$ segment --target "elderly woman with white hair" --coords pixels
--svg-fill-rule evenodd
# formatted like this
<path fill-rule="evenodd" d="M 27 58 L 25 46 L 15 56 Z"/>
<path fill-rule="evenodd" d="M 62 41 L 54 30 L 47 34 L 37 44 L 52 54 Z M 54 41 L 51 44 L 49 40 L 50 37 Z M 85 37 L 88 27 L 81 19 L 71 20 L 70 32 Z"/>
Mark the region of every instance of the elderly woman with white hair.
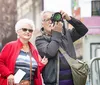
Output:
<path fill-rule="evenodd" d="M 32 36 L 32 34 L 35 29 L 35 27 L 33 21 L 29 19 L 21 19 L 16 23 L 15 28 L 15 30 L 17 34 L 18 38 L 16 41 L 12 41 L 6 44 L 3 48 L 0 55 L 0 75 L 1 73 L 0 78 L 0 85 L 42 85 L 42 82 L 41 75 L 40 75 L 43 68 L 47 63 L 48 61 L 48 59 L 44 57 L 44 58 L 40 59 L 42 58 L 40 57 L 37 50 L 36 49 L 29 41 Z M 13 75 L 17 75 L 19 77 L 17 77 Z"/>

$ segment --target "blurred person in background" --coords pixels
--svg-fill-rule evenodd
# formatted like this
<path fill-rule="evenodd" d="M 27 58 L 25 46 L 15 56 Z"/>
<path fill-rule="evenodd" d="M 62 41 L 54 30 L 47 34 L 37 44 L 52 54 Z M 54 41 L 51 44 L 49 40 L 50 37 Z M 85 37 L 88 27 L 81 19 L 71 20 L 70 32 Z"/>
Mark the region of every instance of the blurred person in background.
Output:
<path fill-rule="evenodd" d="M 16 84 L 15 83 L 14 76 L 19 69 L 25 72 L 26 73 L 22 79 L 20 83 L 20 85 L 25 84 L 23 83 L 27 83 L 24 85 L 42 85 L 42 83 L 41 74 L 39 74 L 43 71 L 42 70 L 47 63 L 48 61 L 48 59 L 44 57 L 42 59 L 40 56 L 38 53 L 38 52 L 34 46 L 32 45 L 30 41 L 29 41 L 32 36 L 33 32 L 34 32 L 35 28 L 33 21 L 29 19 L 21 19 L 16 23 L 15 28 L 15 30 L 17 34 L 18 38 L 16 41 L 12 41 L 6 44 L 3 48 L 0 55 L 0 75 L 1 73 L 0 78 L 0 85 L 18 85 Z M 31 70 L 31 75 L 30 72 L 30 68 Z M 18 75 L 19 77 L 21 76 L 19 75 Z M 31 65 L 31 69 L 30 67 Z"/>
<path fill-rule="evenodd" d="M 74 85 L 73 82 L 73 80 L 71 70 L 69 65 L 62 54 L 59 51 L 59 47 L 61 47 L 65 50 L 68 55 L 75 59 L 76 59 L 76 55 L 73 43 L 74 42 L 86 34 L 88 31 L 87 27 L 79 20 L 76 19 L 71 16 L 68 16 L 68 14 L 61 10 L 59 13 L 62 15 L 62 19 L 66 21 L 65 22 L 61 21 L 54 22 L 53 23 L 52 18 L 54 14 L 54 12 L 48 11 L 44 11 L 41 13 L 42 23 L 42 27 L 41 29 L 42 35 L 38 36 L 36 39 L 35 43 L 37 48 L 39 52 L 42 57 L 45 56 L 46 56 L 47 59 L 48 57 L 48 62 L 44 69 L 42 73 L 45 85 Z M 73 26 L 73 28 L 71 29 L 65 28 L 64 24 L 67 23 L 67 22 Z"/>

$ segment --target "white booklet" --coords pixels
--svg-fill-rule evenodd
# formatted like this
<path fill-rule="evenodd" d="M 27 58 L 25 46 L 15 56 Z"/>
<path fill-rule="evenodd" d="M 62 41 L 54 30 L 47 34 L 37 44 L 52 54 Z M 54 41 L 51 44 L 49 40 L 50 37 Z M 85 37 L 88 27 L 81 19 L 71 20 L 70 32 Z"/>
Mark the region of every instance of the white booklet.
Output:
<path fill-rule="evenodd" d="M 27 73 L 23 71 L 24 70 L 19 69 L 14 76 L 14 83 L 16 83 L 16 84 L 20 82 L 25 75 Z"/>

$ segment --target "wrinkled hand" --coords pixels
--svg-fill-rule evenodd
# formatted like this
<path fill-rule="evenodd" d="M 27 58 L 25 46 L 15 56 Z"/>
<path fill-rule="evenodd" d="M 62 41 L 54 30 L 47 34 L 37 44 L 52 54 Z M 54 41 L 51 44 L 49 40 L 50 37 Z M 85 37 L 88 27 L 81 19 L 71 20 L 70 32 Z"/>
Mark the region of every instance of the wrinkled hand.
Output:
<path fill-rule="evenodd" d="M 45 56 L 43 57 L 41 62 L 45 65 L 48 63 L 48 60 Z"/>
<path fill-rule="evenodd" d="M 52 29 L 53 31 L 62 32 L 63 27 L 63 23 L 61 22 L 55 22 L 53 28 Z"/>
<path fill-rule="evenodd" d="M 12 75 L 10 75 L 7 77 L 8 85 L 14 85 L 14 75 L 10 74 Z"/>
<path fill-rule="evenodd" d="M 62 14 L 62 18 L 67 20 L 71 20 L 70 15 L 69 17 L 67 13 L 66 13 L 62 10 L 59 12 Z"/>

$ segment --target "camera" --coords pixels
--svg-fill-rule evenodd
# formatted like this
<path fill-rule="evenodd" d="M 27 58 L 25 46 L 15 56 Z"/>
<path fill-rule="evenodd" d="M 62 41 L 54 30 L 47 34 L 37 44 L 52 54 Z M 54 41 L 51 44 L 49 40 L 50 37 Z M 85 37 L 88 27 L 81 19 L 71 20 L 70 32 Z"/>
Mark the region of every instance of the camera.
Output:
<path fill-rule="evenodd" d="M 60 12 L 57 12 L 53 14 L 52 15 L 51 19 L 52 23 L 62 21 L 62 19 L 63 21 L 62 16 Z"/>

